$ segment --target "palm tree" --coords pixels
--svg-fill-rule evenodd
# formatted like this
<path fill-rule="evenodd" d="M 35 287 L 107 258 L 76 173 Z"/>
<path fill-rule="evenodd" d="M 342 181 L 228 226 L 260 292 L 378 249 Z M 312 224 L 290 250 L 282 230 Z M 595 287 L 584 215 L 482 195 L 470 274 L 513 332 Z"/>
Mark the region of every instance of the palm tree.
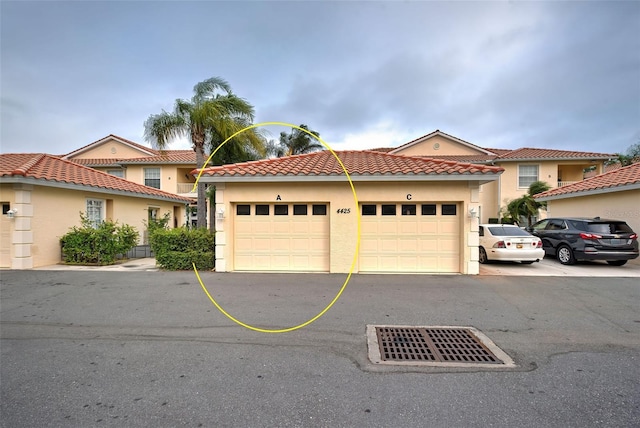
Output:
<path fill-rule="evenodd" d="M 300 126 L 303 130 L 297 128 L 293 128 L 290 134 L 281 131 L 279 143 L 277 146 L 273 140 L 269 141 L 267 148 L 268 155 L 279 157 L 308 153 L 322 149 L 325 147 L 309 134 L 315 135 L 318 138 L 320 134 L 316 131 L 310 130 L 307 125 L 301 124 Z"/>
<path fill-rule="evenodd" d="M 544 181 L 537 181 L 532 183 L 529 187 L 528 193 L 519 198 L 512 201 L 507 205 L 507 211 L 512 220 L 518 221 L 522 217 L 526 217 L 529 227 L 532 223 L 532 217 L 537 215 L 540 209 L 542 208 L 546 209 L 546 202 L 539 202 L 534 199 L 534 195 L 548 190 L 552 187 Z"/>
<path fill-rule="evenodd" d="M 207 148 L 213 150 L 230 136 L 244 128 L 252 122 L 254 117 L 254 107 L 245 100 L 236 96 L 232 91 L 230 86 L 223 78 L 214 77 L 198 83 L 194 87 L 194 94 L 190 100 L 176 99 L 173 113 L 164 111 L 158 114 L 152 115 L 145 121 L 145 139 L 161 150 L 165 148 L 171 140 L 181 137 L 189 137 L 196 155 L 196 165 L 198 169 L 205 166 L 205 152 Z M 199 182 L 197 192 L 197 227 L 206 227 L 206 197 L 204 184 Z M 236 143 L 259 149 L 259 140 L 264 145 L 263 139 L 259 139 L 256 132 L 241 133 L 235 140 Z"/>

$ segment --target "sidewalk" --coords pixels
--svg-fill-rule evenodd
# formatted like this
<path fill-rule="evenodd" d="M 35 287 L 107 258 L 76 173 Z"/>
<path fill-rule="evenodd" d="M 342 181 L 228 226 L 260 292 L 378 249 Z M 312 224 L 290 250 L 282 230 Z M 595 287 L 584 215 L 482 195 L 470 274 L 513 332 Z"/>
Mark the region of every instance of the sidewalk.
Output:
<path fill-rule="evenodd" d="M 76 270 L 81 271 L 157 271 L 160 269 L 156 266 L 156 262 L 155 258 L 138 258 L 134 259 L 130 259 L 122 263 L 118 263 L 114 265 L 98 266 L 73 265 L 67 264 L 59 264 L 35 268 L 32 270 L 57 270 L 72 271 Z"/>

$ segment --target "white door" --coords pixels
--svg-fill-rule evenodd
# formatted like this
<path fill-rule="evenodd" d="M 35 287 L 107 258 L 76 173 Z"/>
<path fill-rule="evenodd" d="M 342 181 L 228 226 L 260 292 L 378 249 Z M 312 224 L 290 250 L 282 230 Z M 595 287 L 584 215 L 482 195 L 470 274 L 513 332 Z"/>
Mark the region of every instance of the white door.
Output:
<path fill-rule="evenodd" d="M 361 243 L 359 259 L 359 272 L 445 273 L 457 273 L 461 272 L 460 253 L 461 243 L 460 239 L 461 219 L 459 205 L 455 203 L 414 203 L 410 204 L 384 203 L 364 203 L 360 205 L 361 215 Z"/>
<path fill-rule="evenodd" d="M 329 272 L 329 216 L 327 204 L 297 203 L 295 204 L 238 204 L 234 206 L 234 271 L 288 271 Z"/>

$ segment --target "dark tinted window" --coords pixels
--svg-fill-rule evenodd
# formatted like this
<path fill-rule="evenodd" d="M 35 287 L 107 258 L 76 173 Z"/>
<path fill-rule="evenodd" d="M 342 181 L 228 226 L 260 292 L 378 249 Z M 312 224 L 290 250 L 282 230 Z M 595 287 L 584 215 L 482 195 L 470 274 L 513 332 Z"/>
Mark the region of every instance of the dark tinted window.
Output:
<path fill-rule="evenodd" d="M 632 229 L 624 222 L 610 222 L 606 223 L 587 223 L 587 229 L 589 232 L 603 234 L 613 234 L 628 233 L 632 233 Z"/>
<path fill-rule="evenodd" d="M 307 205 L 294 205 L 293 210 L 293 214 L 296 215 L 307 215 Z"/>
<path fill-rule="evenodd" d="M 428 216 L 436 215 L 436 205 L 434 204 L 426 204 L 422 205 L 422 215 L 430 215 Z"/>
<path fill-rule="evenodd" d="M 362 205 L 362 215 L 365 216 L 375 216 L 376 214 L 376 205 Z"/>
<path fill-rule="evenodd" d="M 327 211 L 327 206 L 323 204 L 324 205 L 313 205 L 312 210 L 313 215 L 326 215 Z"/>
<path fill-rule="evenodd" d="M 415 216 L 416 214 L 416 205 L 402 205 L 402 215 L 408 215 Z"/>
<path fill-rule="evenodd" d="M 484 228 L 485 227 L 481 226 L 479 228 L 479 236 L 484 236 Z"/>
<path fill-rule="evenodd" d="M 557 219 L 553 219 L 549 221 L 549 226 L 548 224 L 547 230 L 562 230 L 566 229 L 565 223 L 563 220 Z"/>
<path fill-rule="evenodd" d="M 381 214 L 384 216 L 395 216 L 396 214 L 396 205 L 384 204 L 383 204 L 381 208 Z"/>
<path fill-rule="evenodd" d="M 236 211 L 237 215 L 250 215 L 250 205 L 237 205 L 237 209 Z"/>
<path fill-rule="evenodd" d="M 275 205 L 274 208 L 274 215 L 288 215 L 288 205 Z"/>
<path fill-rule="evenodd" d="M 493 236 L 530 236 L 530 234 L 523 230 L 518 227 L 500 226 L 492 226 L 488 228 Z"/>
<path fill-rule="evenodd" d="M 256 205 L 255 210 L 255 215 L 269 215 L 269 205 L 264 205 L 260 204 L 262 205 Z"/>
<path fill-rule="evenodd" d="M 457 213 L 457 206 L 454 204 L 443 204 L 442 207 L 442 215 L 456 215 Z"/>

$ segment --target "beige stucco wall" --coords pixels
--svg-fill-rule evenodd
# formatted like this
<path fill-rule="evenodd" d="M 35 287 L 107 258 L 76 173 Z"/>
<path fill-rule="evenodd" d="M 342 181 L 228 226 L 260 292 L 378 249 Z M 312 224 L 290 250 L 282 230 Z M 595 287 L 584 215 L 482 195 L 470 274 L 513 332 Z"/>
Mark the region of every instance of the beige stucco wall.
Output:
<path fill-rule="evenodd" d="M 549 216 L 558 216 L 601 217 L 622 220 L 626 221 L 635 232 L 640 233 L 640 189 L 626 191 L 606 193 L 595 195 L 553 200 L 547 202 Z"/>
<path fill-rule="evenodd" d="M 480 150 L 475 149 L 439 135 L 436 135 L 432 137 L 402 149 L 397 154 L 408 156 L 432 156 L 455 155 L 466 155 L 483 154 Z"/>
<path fill-rule="evenodd" d="M 356 248 L 358 236 L 358 207 L 348 182 L 337 182 L 333 183 L 262 183 L 258 186 L 254 183 L 216 183 L 216 211 L 225 210 L 225 219 L 216 219 L 216 271 L 234 271 L 233 209 L 236 203 L 281 203 L 310 202 L 327 203 L 330 225 L 330 273 L 346 273 L 350 271 Z M 471 185 L 465 181 L 458 182 L 436 182 L 423 183 L 415 182 L 389 183 L 379 182 L 375 183 L 355 182 L 358 203 L 375 202 L 401 203 L 440 202 L 458 202 L 462 221 L 460 233 L 461 238 L 460 247 L 460 273 L 478 274 L 477 255 L 477 219 L 470 219 L 467 214 L 472 200 L 474 207 L 478 206 L 479 198 L 476 184 Z M 350 210 L 349 214 L 338 214 L 337 209 L 346 208 Z"/>
<path fill-rule="evenodd" d="M 115 140 L 111 139 L 103 143 L 95 146 L 85 151 L 73 156 L 71 159 L 95 159 L 118 158 L 123 159 L 144 157 L 149 155 L 140 150 L 124 144 Z"/>
<path fill-rule="evenodd" d="M 183 205 L 177 203 L 124 196 L 38 186 L 2 184 L 2 198 L 13 198 L 19 213 L 9 223 L 11 238 L 8 242 L 3 239 L 1 244 L 4 250 L 8 245 L 11 253 L 12 267 L 19 269 L 51 265 L 61 262 L 61 253 L 59 240 L 71 227 L 80 225 L 80 212 L 86 212 L 86 198 L 101 199 L 105 201 L 105 211 L 106 219 L 116 221 L 120 224 L 128 224 L 136 228 L 142 239 L 149 208 L 158 208 L 161 217 L 167 211 L 173 218 L 175 206 L 180 218 L 177 225 L 184 224 L 185 209 Z M 174 226 L 172 220 L 168 227 Z M 20 199 L 25 203 L 18 203 Z"/>

